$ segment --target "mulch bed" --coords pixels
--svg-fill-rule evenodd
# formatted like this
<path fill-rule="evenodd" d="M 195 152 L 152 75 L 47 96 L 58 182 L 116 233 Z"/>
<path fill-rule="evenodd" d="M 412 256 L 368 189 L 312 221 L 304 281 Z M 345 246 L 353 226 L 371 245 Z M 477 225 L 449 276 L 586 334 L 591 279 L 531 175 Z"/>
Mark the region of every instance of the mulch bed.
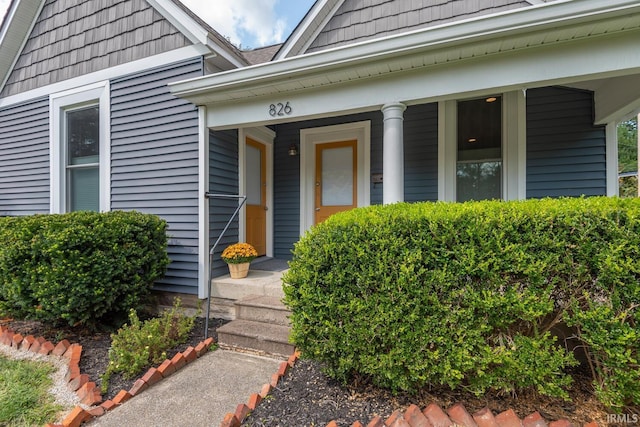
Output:
<path fill-rule="evenodd" d="M 349 426 L 358 419 L 364 426 L 377 415 L 386 420 L 395 410 L 406 410 L 409 405 L 414 404 L 422 409 L 434 402 L 442 408 L 448 408 L 459 402 L 463 403 L 470 414 L 487 407 L 497 414 L 512 408 L 521 419 L 537 411 L 548 421 L 566 419 L 579 426 L 592 421 L 598 422 L 601 426 L 612 425 L 606 423 L 607 412 L 593 396 L 590 377 L 577 373 L 577 379 L 570 393 L 572 400 L 568 401 L 541 396 L 534 392 L 517 395 L 488 394 L 479 398 L 469 393 L 453 392 L 445 388 L 424 390 L 415 395 L 402 394 L 396 395 L 376 387 L 363 379 L 357 379 L 346 386 L 325 376 L 319 363 L 304 359 L 298 361 L 293 369 L 289 371 L 274 390 L 245 420 L 242 425 L 247 427 L 326 426 L 332 419 L 340 426 Z"/>
<path fill-rule="evenodd" d="M 517 395 L 488 394 L 479 398 L 471 394 L 453 392 L 445 388 L 424 390 L 415 395 L 400 394 L 394 395 L 371 384 L 365 379 L 359 377 L 345 386 L 325 376 L 319 363 L 302 359 L 290 370 L 266 399 L 245 420 L 242 426 L 324 426 L 333 419 L 341 426 L 349 426 L 358 419 L 365 425 L 377 415 L 385 419 L 396 410 L 404 410 L 412 403 L 423 409 L 431 403 L 447 408 L 461 401 L 471 414 L 487 406 L 496 414 L 512 407 L 521 419 L 537 410 L 547 421 L 567 419 L 578 425 L 594 421 L 604 426 L 609 412 L 599 404 L 592 394 L 591 379 L 583 373 L 577 373 L 575 382 L 570 392 L 571 402 L 541 396 L 533 392 Z M 56 328 L 34 321 L 0 321 L 22 335 L 41 336 L 55 343 L 65 339 L 83 346 L 80 370 L 99 386 L 101 385 L 100 375 L 105 372 L 108 362 L 108 352 L 110 341 L 110 332 L 95 332 L 74 328 Z M 187 342 L 167 352 L 169 358 L 191 346 L 195 346 L 204 339 L 204 319 L 198 318 Z M 129 390 L 137 378 L 127 379 L 119 375 L 112 375 L 107 393 L 102 396 L 104 400 L 113 398 L 120 390 Z M 217 340 L 216 329 L 228 321 L 218 319 L 210 319 L 209 335 Z M 640 408 L 626 408 L 624 414 L 640 414 Z"/>

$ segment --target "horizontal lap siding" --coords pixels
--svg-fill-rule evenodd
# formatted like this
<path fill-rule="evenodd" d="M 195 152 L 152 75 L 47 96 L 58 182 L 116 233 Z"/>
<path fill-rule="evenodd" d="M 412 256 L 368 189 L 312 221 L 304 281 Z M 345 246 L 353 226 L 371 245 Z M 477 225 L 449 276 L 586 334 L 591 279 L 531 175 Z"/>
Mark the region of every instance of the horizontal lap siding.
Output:
<path fill-rule="evenodd" d="M 300 156 L 293 157 L 288 154 L 288 147 L 294 143 L 299 147 L 300 141 L 300 130 L 304 129 L 371 120 L 371 173 L 381 172 L 382 166 L 382 112 L 372 112 L 361 114 L 293 123 L 279 125 L 275 126 L 276 136 L 274 147 L 274 257 L 284 259 L 290 259 L 294 243 L 300 239 Z M 371 184 L 371 203 L 381 203 L 382 199 L 381 186 L 375 187 Z"/>
<path fill-rule="evenodd" d="M 405 191 L 405 202 L 438 201 L 438 107 L 435 103 L 407 107 L 404 116 L 404 125 Z"/>
<path fill-rule="evenodd" d="M 210 173 L 209 192 L 213 194 L 238 195 L 239 190 L 238 177 L 238 133 L 234 130 L 228 131 L 210 131 L 210 140 L 209 167 Z M 238 201 L 233 199 L 229 200 L 210 198 L 209 203 L 210 212 L 209 216 L 210 238 L 210 247 L 218 239 L 238 205 Z M 221 260 L 220 256 L 225 247 L 230 244 L 238 242 L 238 219 L 235 218 L 218 244 L 216 249 L 212 268 L 214 277 L 229 273 L 226 264 Z"/>
<path fill-rule="evenodd" d="M 116 210 L 134 210 L 159 215 L 169 223 L 169 255 L 172 261 L 164 278 L 156 283 L 156 289 L 197 294 L 198 259 L 198 112 L 195 106 L 170 94 L 167 83 L 203 75 L 202 58 L 194 59 L 162 67 L 111 81 L 111 209 Z"/>
<path fill-rule="evenodd" d="M 50 212 L 50 174 L 49 151 L 49 105 L 48 96 L 33 101 L 1 109 L 0 114 L 0 216 L 10 216 L 25 215 Z"/>
<path fill-rule="evenodd" d="M 606 195 L 606 140 L 605 127 L 593 125 L 593 96 L 591 92 L 555 87 L 533 89 L 527 90 L 527 198 L 593 195 Z"/>
<path fill-rule="evenodd" d="M 300 156 L 290 157 L 287 150 L 291 144 L 300 145 L 300 130 L 370 120 L 371 128 L 370 167 L 371 174 L 383 173 L 383 114 L 379 110 L 368 113 L 301 122 L 277 125 L 274 152 L 274 255 L 278 258 L 289 259 L 294 243 L 300 239 Z M 438 113 L 437 103 L 409 107 L 404 114 L 405 193 L 405 200 L 412 202 L 437 200 L 438 187 L 437 183 Z M 381 204 L 383 200 L 383 185 L 370 182 L 370 201 L 372 205 Z"/>

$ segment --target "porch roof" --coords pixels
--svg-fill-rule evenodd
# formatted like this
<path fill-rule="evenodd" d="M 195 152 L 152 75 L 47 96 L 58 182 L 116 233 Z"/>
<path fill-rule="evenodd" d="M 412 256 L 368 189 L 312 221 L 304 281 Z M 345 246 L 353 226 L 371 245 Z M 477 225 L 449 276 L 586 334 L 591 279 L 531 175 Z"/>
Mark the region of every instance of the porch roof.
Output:
<path fill-rule="evenodd" d="M 604 79 L 626 76 L 624 85 L 627 95 L 623 101 L 613 99 L 611 87 L 601 93 L 603 110 L 597 112 L 597 120 L 605 122 L 623 111 L 640 108 L 640 91 L 629 93 L 628 79 L 639 82 L 640 60 L 637 41 L 640 37 L 640 4 L 634 0 L 571 0 L 552 3 L 453 23 L 244 68 L 170 84 L 171 92 L 196 104 L 208 106 L 207 125 L 216 129 L 290 121 L 326 116 L 336 112 L 358 112 L 399 101 L 408 104 L 478 95 L 493 91 L 515 90 L 551 84 L 578 84 L 593 90 L 588 81 L 600 79 L 598 87 L 602 87 Z M 272 117 L 269 113 L 269 105 L 290 102 L 290 114 Z"/>

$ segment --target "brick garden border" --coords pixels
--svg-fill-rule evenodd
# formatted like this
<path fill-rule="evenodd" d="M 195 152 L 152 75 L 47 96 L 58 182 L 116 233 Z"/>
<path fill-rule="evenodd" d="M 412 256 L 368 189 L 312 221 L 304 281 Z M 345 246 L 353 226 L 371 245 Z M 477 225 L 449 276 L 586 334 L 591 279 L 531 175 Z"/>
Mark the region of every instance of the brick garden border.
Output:
<path fill-rule="evenodd" d="M 398 410 L 385 420 L 378 416 L 374 417 L 366 426 L 367 427 L 447 427 L 451 426 L 462 427 L 579 427 L 567 420 L 559 420 L 548 423 L 537 411 L 520 420 L 512 408 L 495 415 L 486 407 L 471 416 L 462 403 L 456 403 L 445 411 L 433 402 L 422 410 L 417 405 L 411 405 L 403 412 Z M 219 427 L 239 427 L 251 411 L 268 395 L 300 357 L 300 352 L 296 351 L 288 360 L 281 363 L 277 372 L 273 374 L 269 383 L 264 384 L 259 394 L 252 394 L 246 404 L 238 404 L 235 413 L 227 413 Z M 350 427 L 366 427 L 361 422 L 356 420 Z M 599 427 L 595 421 L 583 425 L 583 427 Z M 339 427 L 335 421 L 331 421 L 325 427 Z"/>
<path fill-rule="evenodd" d="M 79 364 L 83 346 L 63 340 L 55 345 L 42 337 L 36 338 L 31 335 L 25 337 L 0 324 L 0 343 L 22 351 L 61 357 L 68 359 L 68 367 L 65 379 L 70 390 L 76 393 L 83 404 L 94 407 L 87 410 L 77 405 L 64 419 L 62 424 L 47 424 L 47 427 L 78 427 L 83 423 L 95 417 L 99 417 L 118 406 L 205 354 L 214 342 L 211 337 L 199 343 L 195 348 L 190 346 L 183 353 L 178 353 L 171 359 L 166 360 L 156 368 L 152 367 L 141 377 L 137 380 L 129 391 L 121 390 L 113 399 L 102 402 L 100 390 L 94 382 L 89 381 L 88 375 L 80 373 Z M 488 407 L 470 415 L 462 403 L 455 404 L 445 411 L 433 402 L 422 410 L 417 405 L 411 405 L 403 412 L 398 410 L 385 420 L 377 415 L 365 427 L 442 427 L 454 426 L 467 427 L 578 427 L 567 420 L 559 420 L 547 423 L 537 411 L 520 420 L 512 409 L 494 415 Z M 234 413 L 227 413 L 219 427 L 240 427 L 243 421 L 278 384 L 285 375 L 295 364 L 301 355 L 297 350 L 285 361 L 281 362 L 277 372 L 272 375 L 269 383 L 264 384 L 260 392 L 251 395 L 246 404 L 242 403 L 238 405 Z M 599 427 L 596 422 L 583 424 L 583 427 Z M 360 421 L 355 421 L 350 427 L 364 427 Z M 326 427 L 339 427 L 335 421 L 330 421 Z"/>
<path fill-rule="evenodd" d="M 42 337 L 36 338 L 31 335 L 24 337 L 5 326 L 0 325 L 0 343 L 21 351 L 51 356 L 55 356 L 68 359 L 68 366 L 65 380 L 69 389 L 79 397 L 82 404 L 92 407 L 88 410 L 76 405 L 60 424 L 47 424 L 47 427 L 78 427 L 83 423 L 93 418 L 101 416 L 124 403 L 160 380 L 169 376 L 175 372 L 208 352 L 214 341 L 211 337 L 201 342 L 195 347 L 189 346 L 183 353 L 178 353 L 171 359 L 166 360 L 156 368 L 152 367 L 141 377 L 135 382 L 129 391 L 122 390 L 111 400 L 102 401 L 100 390 L 94 382 L 89 381 L 88 375 L 80 373 L 79 363 L 82 352 L 82 346 L 78 344 L 72 344 L 65 339 L 55 345 Z"/>

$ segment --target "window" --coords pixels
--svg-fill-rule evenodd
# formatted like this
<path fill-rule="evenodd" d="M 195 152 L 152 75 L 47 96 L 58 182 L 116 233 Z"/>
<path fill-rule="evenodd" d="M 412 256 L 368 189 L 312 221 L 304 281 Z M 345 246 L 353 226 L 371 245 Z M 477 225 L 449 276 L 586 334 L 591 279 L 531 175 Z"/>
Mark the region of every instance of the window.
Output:
<path fill-rule="evenodd" d="M 109 106 L 109 86 L 106 81 L 83 88 L 52 95 L 50 103 L 51 131 L 51 213 L 60 213 L 83 210 L 98 211 L 106 211 L 110 209 Z"/>
<path fill-rule="evenodd" d="M 502 175 L 503 171 L 502 148 L 502 98 L 497 96 L 487 98 L 463 101 L 457 102 L 457 154 L 456 177 L 456 195 L 457 201 L 492 199 L 502 199 Z"/>
<path fill-rule="evenodd" d="M 94 211 L 100 211 L 99 196 L 99 161 L 100 157 L 99 112 L 99 106 L 95 105 L 83 108 L 65 111 L 65 141 L 67 154 L 66 177 L 67 211 L 89 210 Z"/>

